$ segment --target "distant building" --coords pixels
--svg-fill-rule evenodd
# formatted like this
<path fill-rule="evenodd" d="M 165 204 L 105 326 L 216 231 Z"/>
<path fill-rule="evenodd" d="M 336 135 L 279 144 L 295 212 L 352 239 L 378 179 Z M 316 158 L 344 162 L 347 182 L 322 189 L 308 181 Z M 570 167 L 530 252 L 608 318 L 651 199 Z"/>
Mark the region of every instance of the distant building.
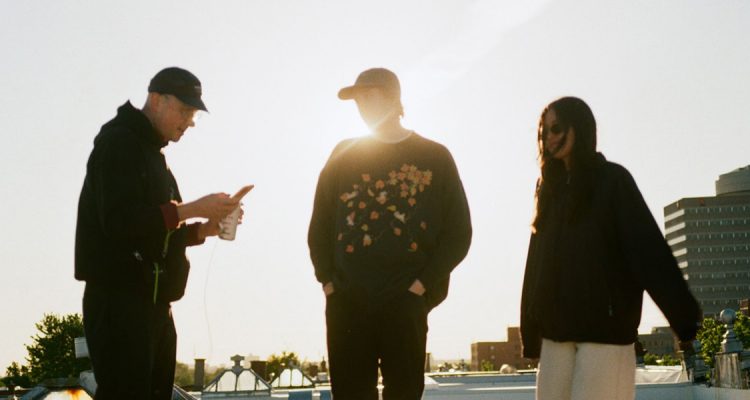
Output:
<path fill-rule="evenodd" d="M 677 352 L 677 342 L 673 333 L 670 327 L 653 327 L 650 334 L 639 334 L 638 339 L 642 346 L 648 353 L 661 356 L 668 355 L 676 358 Z"/>
<path fill-rule="evenodd" d="M 246 355 L 243 362 L 243 366 L 246 368 L 250 368 L 251 366 L 251 362 L 253 361 L 257 361 L 261 360 L 260 356 L 253 354 L 249 354 L 247 355 Z"/>
<path fill-rule="evenodd" d="M 261 377 L 266 380 L 269 380 L 267 368 L 267 361 L 261 360 L 255 360 L 250 362 L 250 364 L 249 368 L 256 372 Z"/>
<path fill-rule="evenodd" d="M 706 316 L 717 316 L 723 308 L 740 309 L 739 300 L 750 298 L 750 165 L 719 176 L 716 182 L 716 197 L 704 197 L 684 198 L 664 207 L 665 225 L 665 236 L 693 293 L 698 300 Z"/>
<path fill-rule="evenodd" d="M 739 312 L 745 315 L 746 316 L 750 316 L 750 299 L 741 299 L 740 302 Z"/>
<path fill-rule="evenodd" d="M 507 334 L 508 340 L 504 342 L 476 342 L 471 344 L 471 370 L 476 371 L 481 371 L 483 362 L 491 364 L 492 370 L 497 371 L 505 364 L 512 366 L 518 369 L 524 369 L 536 367 L 536 363 L 532 363 L 531 360 L 522 357 L 522 352 L 520 332 L 520 328 L 516 327 L 507 327 Z"/>

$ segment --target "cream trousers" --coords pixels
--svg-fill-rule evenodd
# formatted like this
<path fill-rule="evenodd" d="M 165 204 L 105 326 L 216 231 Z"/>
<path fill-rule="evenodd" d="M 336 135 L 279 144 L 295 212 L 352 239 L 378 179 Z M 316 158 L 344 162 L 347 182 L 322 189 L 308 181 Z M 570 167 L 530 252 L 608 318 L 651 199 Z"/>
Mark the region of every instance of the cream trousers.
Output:
<path fill-rule="evenodd" d="M 618 345 L 594 343 L 560 342 L 543 339 L 537 379 L 536 400 L 633 400 L 635 396 L 635 357 L 634 344 Z"/>

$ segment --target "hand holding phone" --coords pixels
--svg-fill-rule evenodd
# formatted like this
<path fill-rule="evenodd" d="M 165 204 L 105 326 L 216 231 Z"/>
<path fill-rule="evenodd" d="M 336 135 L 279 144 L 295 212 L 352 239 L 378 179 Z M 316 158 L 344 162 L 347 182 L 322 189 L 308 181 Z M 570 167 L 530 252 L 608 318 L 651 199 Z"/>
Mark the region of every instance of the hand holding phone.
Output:
<path fill-rule="evenodd" d="M 252 185 L 247 185 L 243 187 L 237 192 L 232 196 L 232 200 L 240 201 L 242 198 L 254 188 L 254 185 L 250 184 Z"/>
<path fill-rule="evenodd" d="M 242 212 L 240 204 L 238 204 L 235 210 L 222 220 L 219 224 L 221 230 L 218 237 L 225 240 L 234 240 L 236 233 L 239 218 Z M 254 188 L 254 185 L 248 185 L 241 188 L 238 192 L 233 195 L 231 199 L 239 203 L 242 198 Z"/>

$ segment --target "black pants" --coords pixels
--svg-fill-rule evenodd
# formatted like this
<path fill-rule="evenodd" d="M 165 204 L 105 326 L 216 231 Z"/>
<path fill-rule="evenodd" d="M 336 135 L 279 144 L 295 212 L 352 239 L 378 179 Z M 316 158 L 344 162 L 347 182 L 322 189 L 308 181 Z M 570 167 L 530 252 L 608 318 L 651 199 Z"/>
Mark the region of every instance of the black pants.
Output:
<path fill-rule="evenodd" d="M 374 310 L 367 310 L 346 298 L 345 294 L 335 293 L 328 297 L 326 309 L 328 349 L 333 400 L 378 400 L 378 366 L 383 376 L 383 400 L 421 400 L 424 384 L 424 372 L 427 328 L 427 309 L 424 298 L 407 291 Z"/>
<path fill-rule="evenodd" d="M 175 368 L 176 344 L 176 334 L 169 304 L 159 303 L 155 304 L 146 296 L 103 289 L 87 284 L 83 300 L 83 314 L 84 328 L 95 378 L 97 382 L 96 400 L 122 400 L 126 399 L 163 400 L 171 400 Z"/>

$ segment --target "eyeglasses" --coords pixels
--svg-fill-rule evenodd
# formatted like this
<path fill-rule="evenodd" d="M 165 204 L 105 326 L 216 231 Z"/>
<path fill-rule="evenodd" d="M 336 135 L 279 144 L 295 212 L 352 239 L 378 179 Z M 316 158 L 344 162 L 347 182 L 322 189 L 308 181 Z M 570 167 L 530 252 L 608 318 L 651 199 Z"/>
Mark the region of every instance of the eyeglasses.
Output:
<path fill-rule="evenodd" d="M 184 119 L 195 119 L 198 110 L 193 108 L 181 107 L 179 111 Z"/>
<path fill-rule="evenodd" d="M 191 107 L 187 106 L 175 96 L 168 94 L 164 96 L 167 97 L 172 104 L 174 104 L 174 109 L 179 112 L 183 119 L 187 119 L 196 120 L 196 116 L 200 114 L 197 113 L 198 109 Z"/>

